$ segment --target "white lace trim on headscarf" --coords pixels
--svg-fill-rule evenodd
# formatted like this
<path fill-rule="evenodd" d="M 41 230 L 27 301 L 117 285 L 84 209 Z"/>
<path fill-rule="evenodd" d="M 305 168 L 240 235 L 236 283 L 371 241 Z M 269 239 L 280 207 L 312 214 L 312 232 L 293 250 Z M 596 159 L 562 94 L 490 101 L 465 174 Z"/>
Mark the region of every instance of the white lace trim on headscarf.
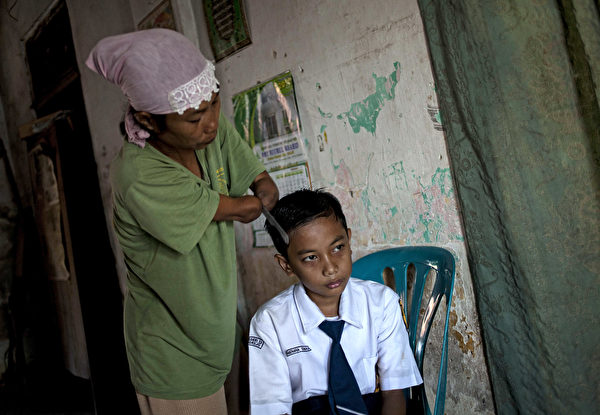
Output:
<path fill-rule="evenodd" d="M 203 101 L 211 102 L 212 93 L 219 91 L 218 82 L 214 74 L 215 67 L 211 62 L 207 62 L 206 66 L 201 73 L 190 81 L 172 90 L 168 95 L 168 100 L 173 111 L 181 115 L 189 108 L 193 108 L 197 109 Z"/>

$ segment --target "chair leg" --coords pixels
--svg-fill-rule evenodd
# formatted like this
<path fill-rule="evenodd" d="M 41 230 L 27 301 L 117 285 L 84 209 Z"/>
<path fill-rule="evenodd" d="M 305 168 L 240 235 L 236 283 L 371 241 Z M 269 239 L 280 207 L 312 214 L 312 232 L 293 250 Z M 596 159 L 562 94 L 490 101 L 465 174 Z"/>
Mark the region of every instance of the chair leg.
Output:
<path fill-rule="evenodd" d="M 407 400 L 406 407 L 407 405 L 407 412 L 406 410 L 407 415 L 425 415 L 425 411 L 424 402 L 422 399 L 422 392 L 423 384 L 412 387 L 410 392 L 410 396 Z"/>

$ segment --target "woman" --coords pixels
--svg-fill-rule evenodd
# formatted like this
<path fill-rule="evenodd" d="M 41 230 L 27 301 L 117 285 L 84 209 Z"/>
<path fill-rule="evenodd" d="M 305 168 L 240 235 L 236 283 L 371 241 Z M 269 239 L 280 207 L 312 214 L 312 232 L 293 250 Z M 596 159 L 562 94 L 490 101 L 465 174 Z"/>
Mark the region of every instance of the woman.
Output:
<path fill-rule="evenodd" d="M 114 225 L 128 268 L 127 294 L 125 300 L 125 337 L 131 376 L 143 414 L 226 414 L 223 384 L 230 369 L 234 350 L 235 322 L 237 298 L 237 277 L 233 221 L 250 222 L 258 217 L 263 206 L 271 210 L 278 198 L 277 187 L 249 147 L 220 112 L 219 86 L 214 74 L 214 67 L 187 38 L 176 32 L 164 29 L 152 29 L 105 38 L 96 45 L 86 62 L 87 66 L 121 88 L 130 104 L 125 117 L 127 140 L 111 166 L 114 206 Z M 254 195 L 246 195 L 249 187 Z"/>

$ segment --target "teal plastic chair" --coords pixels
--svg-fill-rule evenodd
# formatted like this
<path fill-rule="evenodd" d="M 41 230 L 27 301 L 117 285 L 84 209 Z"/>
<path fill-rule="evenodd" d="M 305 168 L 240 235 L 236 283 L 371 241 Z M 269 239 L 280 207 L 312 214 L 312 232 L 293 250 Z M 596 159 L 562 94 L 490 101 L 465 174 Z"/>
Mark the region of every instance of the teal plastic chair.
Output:
<path fill-rule="evenodd" d="M 441 302 L 445 298 L 447 310 L 444 327 L 442 351 L 439 368 L 437 390 L 433 415 L 442 415 L 444 411 L 446 385 L 447 363 L 448 332 L 450 309 L 455 273 L 455 261 L 451 252 L 443 248 L 427 246 L 407 246 L 382 250 L 365 256 L 354 262 L 352 276 L 356 278 L 383 283 L 387 282 L 388 268 L 392 270 L 396 289 L 406 313 L 407 295 L 407 272 L 411 263 L 415 266 L 415 273 L 410 308 L 407 314 L 409 339 L 418 368 L 423 376 L 423 362 L 427 340 L 435 314 Z M 432 415 L 423 385 L 411 388 L 410 399 L 423 407 L 423 412 L 428 415 Z M 427 278 L 433 278 L 434 274 L 436 279 L 430 296 L 426 303 L 423 316 L 419 319 L 422 300 Z M 430 273 L 433 269 L 437 273 Z"/>

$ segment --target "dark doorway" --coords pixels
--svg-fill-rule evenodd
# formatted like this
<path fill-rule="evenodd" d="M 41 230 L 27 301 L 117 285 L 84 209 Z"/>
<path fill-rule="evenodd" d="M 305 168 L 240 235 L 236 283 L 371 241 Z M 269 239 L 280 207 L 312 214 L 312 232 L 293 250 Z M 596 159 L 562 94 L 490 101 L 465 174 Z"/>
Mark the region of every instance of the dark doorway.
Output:
<path fill-rule="evenodd" d="M 73 42 L 67 6 L 64 1 L 58 4 L 30 39 L 26 41 L 26 51 L 34 94 L 34 109 L 38 119 L 51 114 L 60 113 L 59 117 L 45 117 L 52 122 L 41 123 L 27 139 L 29 153 L 36 144 L 54 163 L 64 208 L 62 236 L 66 252 L 65 261 L 76 286 L 77 306 L 68 308 L 67 313 L 80 313 L 83 333 L 81 343 L 73 339 L 72 332 L 65 336 L 60 314 L 65 315 L 65 307 L 59 304 L 55 287 L 29 287 L 25 289 L 48 293 L 50 305 L 59 319 L 46 316 L 46 334 L 42 335 L 47 343 L 40 346 L 45 350 L 32 366 L 39 368 L 29 372 L 29 384 L 41 386 L 33 389 L 33 394 L 49 394 L 54 408 L 37 408 L 44 413 L 58 413 L 62 401 L 64 407 L 60 413 L 133 414 L 139 413 L 134 390 L 130 382 L 123 338 L 122 300 L 116 267 L 103 207 L 96 164 L 87 120 Z M 88 376 L 74 375 L 72 368 L 65 360 L 65 349 L 74 350 L 87 349 Z M 38 395 L 30 397 L 43 407 L 45 399 Z M 77 407 L 68 412 L 73 402 L 78 402 Z M 45 135 L 53 137 L 50 147 Z"/>

